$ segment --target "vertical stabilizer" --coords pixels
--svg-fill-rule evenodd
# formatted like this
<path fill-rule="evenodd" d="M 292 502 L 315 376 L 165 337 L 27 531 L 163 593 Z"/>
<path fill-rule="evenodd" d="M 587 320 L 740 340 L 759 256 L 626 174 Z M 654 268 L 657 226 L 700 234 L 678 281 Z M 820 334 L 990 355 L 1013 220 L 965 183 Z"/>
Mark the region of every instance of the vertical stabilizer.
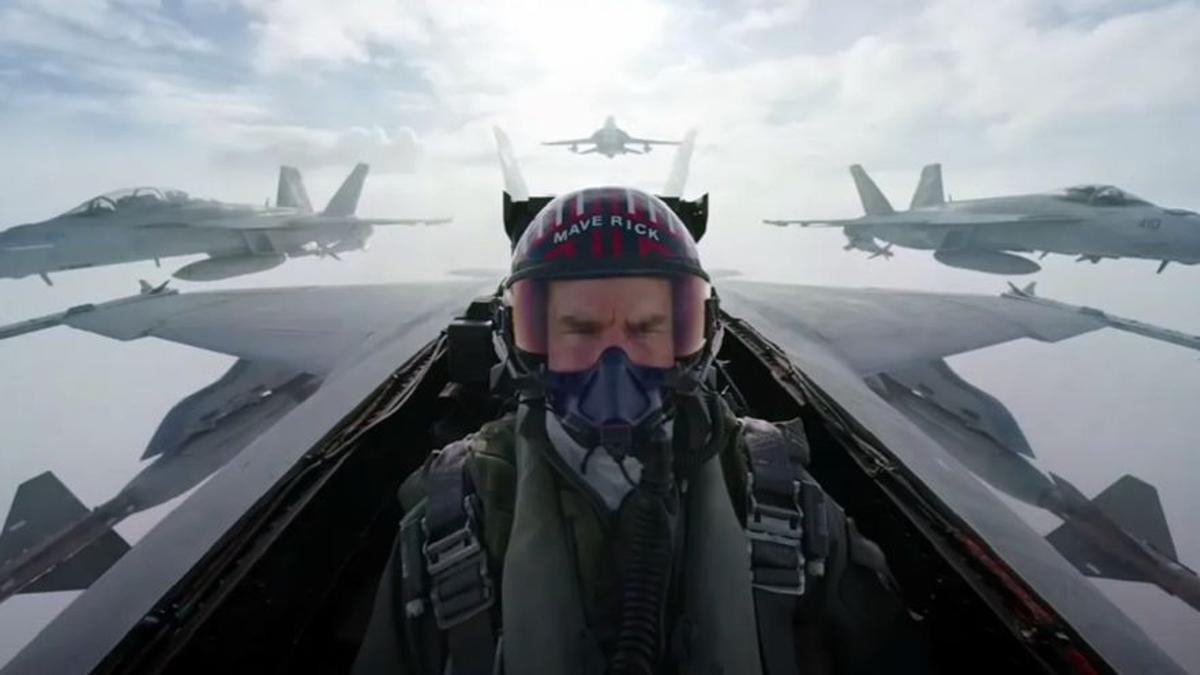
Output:
<path fill-rule="evenodd" d="M 869 215 L 886 215 L 893 214 L 894 210 L 886 198 L 876 185 L 866 173 L 861 166 L 856 164 L 850 167 L 850 171 L 861 200 L 865 213 Z"/>
<path fill-rule="evenodd" d="M 1147 566 L 1117 546 L 1119 539 L 1106 535 L 1106 527 L 1116 527 L 1127 536 L 1153 547 L 1158 553 L 1176 563 L 1178 559 L 1173 541 L 1157 491 L 1153 486 L 1133 476 L 1126 475 L 1095 497 L 1087 506 L 1072 515 L 1059 527 L 1046 536 L 1050 544 L 1082 573 L 1088 576 L 1133 581 L 1157 583 L 1147 572 Z M 1056 483 L 1063 489 L 1065 481 L 1055 475 Z M 1069 491 L 1074 491 L 1073 485 L 1065 484 Z"/>
<path fill-rule="evenodd" d="M 682 197 L 687 180 L 696 137 L 698 132 L 693 128 L 685 136 L 676 149 L 671 172 L 665 185 L 662 196 L 671 197 Z"/>
<path fill-rule="evenodd" d="M 49 536 L 55 534 L 87 516 L 90 511 L 61 482 L 53 473 L 47 471 L 22 483 L 16 491 L 0 540 L 0 563 L 9 561 L 40 543 Z"/>
<path fill-rule="evenodd" d="M 529 190 L 522 174 L 511 143 L 506 133 L 498 127 L 493 127 L 494 134 L 497 145 L 498 156 L 504 180 L 504 189 L 514 202 L 523 202 L 529 200 Z"/>
<path fill-rule="evenodd" d="M 940 164 L 934 163 L 925 166 L 922 170 L 917 188 L 914 193 L 910 207 L 914 209 L 939 205 L 945 202 Z"/>
<path fill-rule="evenodd" d="M 329 202 L 322 214 L 329 216 L 349 216 L 355 213 L 365 179 L 370 167 L 364 163 L 358 163 Z"/>
<path fill-rule="evenodd" d="M 0 598 L 7 596 L 12 589 L 4 587 L 15 580 L 7 576 L 19 560 L 47 544 L 60 540 L 93 515 L 53 473 L 47 471 L 21 484 L 18 488 L 0 538 L 0 568 L 5 574 L 0 580 Z M 95 536 L 80 542 L 82 546 L 43 574 L 17 579 L 19 591 L 27 593 L 85 589 L 129 550 L 129 545 L 107 526 L 101 525 L 102 529 Z"/>
<path fill-rule="evenodd" d="M 1095 497 L 1092 502 L 1115 523 L 1127 532 L 1151 545 L 1161 553 L 1173 559 L 1177 559 L 1177 554 L 1158 493 L 1155 487 L 1131 475 L 1126 475 Z"/>
<path fill-rule="evenodd" d="M 297 209 L 307 213 L 312 213 L 311 204 L 300 173 L 296 168 L 288 166 L 281 166 L 280 169 L 276 202 L 276 206 Z"/>

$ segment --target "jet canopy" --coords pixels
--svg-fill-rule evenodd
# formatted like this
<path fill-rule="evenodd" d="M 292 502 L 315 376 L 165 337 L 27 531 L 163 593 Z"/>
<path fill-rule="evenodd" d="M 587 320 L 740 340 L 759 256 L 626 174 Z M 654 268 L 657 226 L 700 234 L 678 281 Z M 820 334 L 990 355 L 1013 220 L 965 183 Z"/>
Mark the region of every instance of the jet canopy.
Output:
<path fill-rule="evenodd" d="M 66 216 L 101 216 L 121 210 L 142 208 L 167 204 L 180 204 L 189 201 L 189 194 L 179 189 L 143 186 L 116 190 L 90 199 L 64 214 Z"/>
<path fill-rule="evenodd" d="M 1116 206 L 1149 205 L 1147 201 L 1111 185 L 1090 184 L 1068 187 L 1057 196 L 1067 201 L 1082 203 L 1094 206 Z"/>

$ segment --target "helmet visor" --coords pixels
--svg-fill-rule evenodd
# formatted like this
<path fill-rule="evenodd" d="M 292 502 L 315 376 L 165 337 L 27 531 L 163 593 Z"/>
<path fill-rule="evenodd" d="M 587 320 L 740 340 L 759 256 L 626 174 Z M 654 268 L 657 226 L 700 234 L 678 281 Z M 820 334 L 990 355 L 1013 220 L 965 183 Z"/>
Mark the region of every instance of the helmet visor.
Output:
<path fill-rule="evenodd" d="M 655 361 L 664 357 L 673 361 L 692 356 L 703 348 L 706 337 L 705 307 L 712 290 L 704 279 L 689 274 L 669 277 L 650 277 L 654 281 L 664 281 L 669 289 L 669 310 L 665 321 L 650 312 L 652 327 L 645 327 L 638 313 L 647 307 L 647 299 L 628 292 L 629 285 L 599 286 L 593 283 L 589 294 L 556 292 L 553 285 L 579 282 L 518 279 L 509 289 L 514 344 L 522 352 L 548 358 L 552 369 L 570 371 L 585 369 L 597 360 L 605 349 L 622 344 L 626 340 L 638 341 L 641 329 L 654 334 L 645 341 L 656 343 L 645 350 L 629 349 L 630 358 L 641 365 L 663 365 Z M 555 367 L 554 362 L 570 349 L 571 355 L 567 362 L 574 366 L 564 369 Z M 556 304 L 552 319 L 550 309 L 551 295 Z M 667 336 L 658 335 L 659 331 L 670 331 Z"/>

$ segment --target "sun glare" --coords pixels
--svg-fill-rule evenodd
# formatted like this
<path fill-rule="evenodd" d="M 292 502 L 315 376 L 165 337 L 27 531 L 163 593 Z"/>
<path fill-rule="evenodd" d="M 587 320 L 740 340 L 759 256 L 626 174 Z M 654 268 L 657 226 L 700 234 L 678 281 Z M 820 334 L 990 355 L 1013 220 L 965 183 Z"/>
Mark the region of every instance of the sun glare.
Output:
<path fill-rule="evenodd" d="M 665 19 L 665 10 L 657 3 L 640 0 L 619 0 L 603 3 L 578 1 L 558 3 L 545 3 L 524 0 L 513 5 L 505 18 L 512 24 L 506 27 L 515 48 L 526 50 L 543 76 L 555 80 L 575 78 L 604 79 L 621 76 L 623 70 L 648 48 L 653 45 Z"/>

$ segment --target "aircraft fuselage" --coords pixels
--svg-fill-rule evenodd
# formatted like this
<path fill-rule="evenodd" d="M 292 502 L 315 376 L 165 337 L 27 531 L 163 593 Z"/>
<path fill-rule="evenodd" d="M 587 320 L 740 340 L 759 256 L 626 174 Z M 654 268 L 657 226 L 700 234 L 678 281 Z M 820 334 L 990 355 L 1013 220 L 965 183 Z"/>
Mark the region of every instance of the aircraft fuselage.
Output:
<path fill-rule="evenodd" d="M 888 215 L 873 215 L 862 218 L 860 224 L 848 224 L 845 229 L 850 237 L 872 237 L 907 248 L 942 251 L 1051 252 L 1091 259 L 1130 257 L 1194 264 L 1200 262 L 1200 215 L 1146 204 L 1115 206 L 1093 206 L 1071 203 L 1049 195 L 1026 195 L 955 202 Z M 1030 223 L 976 224 L 970 222 L 972 217 L 1015 213 L 1031 213 Z M 914 225 L 909 222 L 915 217 L 927 220 L 927 224 Z"/>
<path fill-rule="evenodd" d="M 606 123 L 606 125 L 592 134 L 590 138 L 595 145 L 598 153 L 610 158 L 620 154 L 625 154 L 631 152 L 627 145 L 631 138 L 629 134 L 612 123 Z"/>
<path fill-rule="evenodd" d="M 344 222 L 327 223 L 317 220 L 323 217 L 288 208 L 269 208 L 217 203 L 160 206 L 133 212 L 65 215 L 42 222 L 17 226 L 0 233 L 0 278 L 15 278 L 81 268 L 187 255 L 206 254 L 214 258 L 237 258 L 303 255 L 303 247 L 311 241 L 326 245 L 352 240 L 360 246 L 373 232 L 371 225 Z"/>

